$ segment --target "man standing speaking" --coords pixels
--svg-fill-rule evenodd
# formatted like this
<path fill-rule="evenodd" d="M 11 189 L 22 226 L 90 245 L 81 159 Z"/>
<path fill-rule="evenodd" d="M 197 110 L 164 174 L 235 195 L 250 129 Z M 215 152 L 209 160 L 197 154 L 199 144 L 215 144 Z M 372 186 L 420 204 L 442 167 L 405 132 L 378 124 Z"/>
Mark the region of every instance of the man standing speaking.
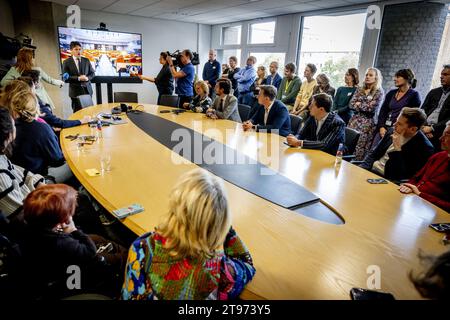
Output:
<path fill-rule="evenodd" d="M 77 98 L 77 96 L 88 94 L 92 96 L 93 92 L 90 81 L 96 74 L 88 58 L 81 57 L 82 49 L 81 44 L 77 41 L 72 41 L 70 44 L 70 48 L 72 57 L 65 60 L 63 64 L 63 73 L 67 73 L 68 75 L 66 82 L 70 83 L 69 88 L 69 95 L 72 101 L 72 107 L 74 113 L 82 108 Z"/>

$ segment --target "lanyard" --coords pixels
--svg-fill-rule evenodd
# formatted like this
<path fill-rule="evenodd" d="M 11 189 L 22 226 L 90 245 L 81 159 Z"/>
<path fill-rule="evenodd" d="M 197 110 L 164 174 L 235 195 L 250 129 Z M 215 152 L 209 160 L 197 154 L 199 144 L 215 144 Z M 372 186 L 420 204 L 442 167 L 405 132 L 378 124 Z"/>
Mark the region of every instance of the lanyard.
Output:
<path fill-rule="evenodd" d="M 285 89 L 284 92 L 286 93 L 288 89 L 289 88 L 291 83 L 292 83 L 293 80 L 289 80 L 291 81 L 286 81 Z"/>

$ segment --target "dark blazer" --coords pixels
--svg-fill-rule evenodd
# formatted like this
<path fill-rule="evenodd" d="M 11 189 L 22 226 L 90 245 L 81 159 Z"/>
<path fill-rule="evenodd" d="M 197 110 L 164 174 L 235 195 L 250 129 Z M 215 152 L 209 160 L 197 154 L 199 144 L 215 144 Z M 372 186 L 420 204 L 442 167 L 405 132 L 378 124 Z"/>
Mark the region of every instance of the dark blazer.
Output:
<path fill-rule="evenodd" d="M 31 172 L 43 175 L 47 175 L 47 170 L 49 166 L 56 167 L 63 165 L 65 160 L 60 147 L 58 139 L 51 127 L 48 124 L 39 122 L 35 120 L 31 122 L 26 122 L 20 119 L 16 119 L 16 138 L 14 142 L 11 160 L 14 164 L 18 165 Z"/>
<path fill-rule="evenodd" d="M 434 147 L 425 135 L 420 130 L 415 136 L 402 146 L 401 151 L 394 151 L 389 153 L 389 158 L 385 165 L 384 177 L 391 180 L 399 180 L 408 179 L 414 176 L 426 163 L 429 157 L 433 155 L 434 151 Z M 378 144 L 366 157 L 360 167 L 369 170 L 373 168 L 373 163 L 383 157 L 391 144 L 392 144 L 392 136 L 394 129 L 390 128 L 383 138 Z"/>
<path fill-rule="evenodd" d="M 314 117 L 309 117 L 297 137 L 299 140 L 303 140 L 303 148 L 308 149 L 318 149 L 331 154 L 335 156 L 340 143 L 345 143 L 345 123 L 335 112 L 330 112 L 317 135 L 316 133 L 317 129 L 317 124 Z"/>
<path fill-rule="evenodd" d="M 279 100 L 275 100 L 269 112 L 266 125 L 264 125 L 264 120 L 265 110 L 263 106 L 258 109 L 250 120 L 254 125 L 257 125 L 257 131 L 266 130 L 269 134 L 273 130 L 278 129 L 281 136 L 286 136 L 290 134 L 291 130 L 291 124 L 290 120 L 289 113 L 286 106 Z"/>
<path fill-rule="evenodd" d="M 48 104 L 44 104 L 40 101 L 39 100 L 40 112 L 41 114 L 45 114 L 45 115 L 41 117 L 47 124 L 54 128 L 68 128 L 76 126 L 81 125 L 81 121 L 79 120 L 66 120 L 59 118 L 53 114 L 53 112 L 51 108 Z"/>
<path fill-rule="evenodd" d="M 433 125 L 434 132 L 433 133 L 434 137 L 432 142 L 435 146 L 440 145 L 438 141 L 442 134 L 446 126 L 446 122 L 450 120 L 450 94 L 445 101 L 439 115 L 438 122 L 437 124 Z M 443 88 L 439 87 L 431 90 L 427 95 L 421 107 L 424 111 L 428 117 L 437 107 L 441 97 L 443 93 Z"/>
<path fill-rule="evenodd" d="M 276 87 L 278 91 L 282 80 L 282 78 L 277 72 L 274 78 L 273 76 L 273 83 L 272 85 Z M 272 80 L 272 75 L 270 74 L 266 79 L 266 83 L 267 85 L 271 85 Z"/>
<path fill-rule="evenodd" d="M 89 60 L 85 57 L 81 57 L 80 67 L 80 71 L 79 73 L 74 60 L 72 56 L 63 62 L 63 73 L 68 73 L 69 77 L 65 82 L 70 83 L 69 88 L 69 97 L 74 98 L 80 95 L 87 94 L 92 95 L 93 93 L 90 80 L 95 76 L 94 70 Z M 78 78 L 81 75 L 86 75 L 90 81 L 85 82 L 79 81 Z"/>
<path fill-rule="evenodd" d="M 81 268 L 82 282 L 82 288 L 87 285 L 88 273 L 92 272 L 98 259 L 96 253 L 96 246 L 90 237 L 79 230 L 75 231 L 70 234 L 58 233 L 51 230 L 43 229 L 27 226 L 25 236 L 22 247 L 24 263 L 29 266 L 33 265 L 33 273 L 25 274 L 30 284 L 30 289 L 37 291 L 48 283 L 53 282 L 58 293 L 61 291 L 65 292 L 66 282 L 68 276 L 67 269 L 70 265 L 76 265 Z M 43 295 L 43 292 L 38 293 Z"/>

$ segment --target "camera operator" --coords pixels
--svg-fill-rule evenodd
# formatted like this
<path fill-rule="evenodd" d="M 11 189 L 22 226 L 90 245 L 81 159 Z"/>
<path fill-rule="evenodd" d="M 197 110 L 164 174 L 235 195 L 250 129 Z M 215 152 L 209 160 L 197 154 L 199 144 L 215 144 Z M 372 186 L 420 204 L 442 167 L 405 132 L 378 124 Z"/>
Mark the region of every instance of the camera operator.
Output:
<path fill-rule="evenodd" d="M 193 96 L 193 85 L 195 73 L 194 67 L 191 61 L 193 57 L 193 53 L 187 49 L 181 52 L 180 57 L 182 65 L 179 71 L 174 67 L 172 57 L 168 56 L 167 59 L 172 75 L 176 80 L 176 88 L 175 92 L 180 97 L 179 102 L 179 107 L 181 108 L 185 102 L 190 102 Z"/>

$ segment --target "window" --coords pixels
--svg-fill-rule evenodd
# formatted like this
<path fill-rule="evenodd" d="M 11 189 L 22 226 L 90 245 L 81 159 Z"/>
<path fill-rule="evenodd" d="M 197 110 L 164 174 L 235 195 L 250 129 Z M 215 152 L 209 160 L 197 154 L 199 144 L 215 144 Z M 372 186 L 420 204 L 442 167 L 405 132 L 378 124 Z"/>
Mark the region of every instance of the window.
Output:
<path fill-rule="evenodd" d="M 241 56 L 241 49 L 225 49 L 227 50 L 223 50 L 222 56 L 222 60 L 221 60 L 223 64 L 229 64 L 229 59 L 231 56 L 235 56 L 238 60 L 238 66 L 240 65 L 241 61 L 240 62 Z"/>
<path fill-rule="evenodd" d="M 366 13 L 357 13 L 348 15 L 332 16 L 317 16 L 305 17 L 303 23 L 303 30 L 298 73 L 301 77 L 307 63 L 314 63 L 318 70 L 316 74 L 323 72 L 329 76 L 331 81 L 330 85 L 336 88 L 340 86 L 344 85 L 344 77 L 345 73 L 348 68 L 357 68 L 359 62 L 360 52 L 365 25 Z"/>
<path fill-rule="evenodd" d="M 222 28 L 222 33 L 223 45 L 239 45 L 241 42 L 241 31 L 242 27 L 240 26 L 233 26 L 229 27 L 226 27 Z"/>
<path fill-rule="evenodd" d="M 274 21 L 269 21 L 271 22 L 255 23 L 250 25 L 250 44 L 270 44 L 274 43 L 275 29 L 276 22 Z"/>
<path fill-rule="evenodd" d="M 443 64 L 450 64 L 450 4 L 447 9 L 449 9 L 443 34 L 441 40 L 440 50 L 439 53 L 435 68 L 434 75 L 432 80 L 432 84 L 430 89 L 438 87 L 441 85 L 440 80 L 440 76 L 442 69 Z"/>
<path fill-rule="evenodd" d="M 279 64 L 279 72 L 282 72 L 285 64 L 285 61 L 286 53 L 257 53 L 253 52 L 249 55 L 255 56 L 257 60 L 256 66 L 260 66 L 261 65 L 265 66 L 267 70 L 269 70 L 269 66 L 272 61 L 277 61 Z"/>

